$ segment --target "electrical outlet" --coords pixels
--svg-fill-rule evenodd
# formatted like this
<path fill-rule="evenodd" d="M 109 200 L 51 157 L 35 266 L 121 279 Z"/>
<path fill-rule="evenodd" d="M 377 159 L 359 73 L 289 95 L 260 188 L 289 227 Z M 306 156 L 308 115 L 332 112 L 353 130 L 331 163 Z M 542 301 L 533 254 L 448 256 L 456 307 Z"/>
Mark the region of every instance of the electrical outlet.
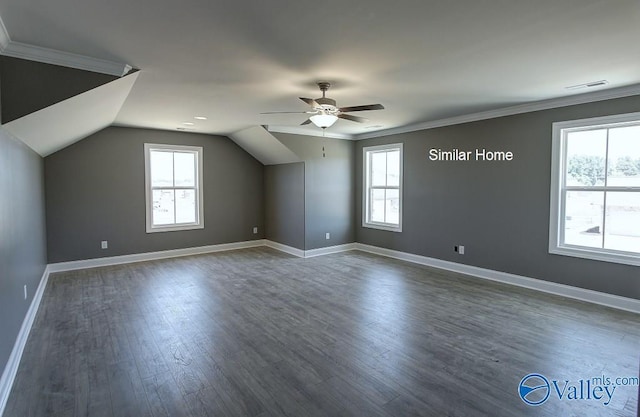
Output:
<path fill-rule="evenodd" d="M 27 285 L 24 285 L 24 299 L 27 300 Z"/>
<path fill-rule="evenodd" d="M 105 241 L 101 241 L 101 249 L 107 249 L 108 247 L 108 241 L 104 240 Z"/>
<path fill-rule="evenodd" d="M 325 236 L 327 241 L 328 240 L 330 239 L 330 234 L 328 231 Z"/>
<path fill-rule="evenodd" d="M 460 247 L 459 245 L 459 248 L 458 253 L 462 255 L 464 255 L 465 251 L 465 247 L 461 245 Z"/>
<path fill-rule="evenodd" d="M 258 232 L 258 227 L 253 227 L 253 234 L 257 234 Z"/>

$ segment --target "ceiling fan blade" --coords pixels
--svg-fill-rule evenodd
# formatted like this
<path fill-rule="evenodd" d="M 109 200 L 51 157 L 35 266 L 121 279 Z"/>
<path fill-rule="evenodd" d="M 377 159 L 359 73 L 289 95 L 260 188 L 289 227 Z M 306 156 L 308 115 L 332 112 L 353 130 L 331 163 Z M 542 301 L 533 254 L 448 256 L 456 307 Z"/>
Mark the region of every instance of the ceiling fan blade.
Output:
<path fill-rule="evenodd" d="M 311 121 L 312 120 L 308 119 L 302 123 L 300 124 L 302 125 L 306 125 L 311 123 Z"/>
<path fill-rule="evenodd" d="M 299 97 L 300 99 L 312 107 L 315 108 L 321 107 L 320 104 L 315 101 L 315 99 Z"/>
<path fill-rule="evenodd" d="M 354 116 L 346 114 L 340 114 L 336 117 L 343 119 L 352 121 L 360 123 L 363 123 L 369 120 L 370 119 L 362 118 L 363 117 Z"/>
<path fill-rule="evenodd" d="M 307 111 L 305 112 L 286 112 L 282 111 L 284 112 L 263 112 L 259 114 L 305 114 L 314 113 L 312 112 Z"/>
<path fill-rule="evenodd" d="M 338 109 L 342 112 L 367 111 L 365 110 L 379 110 L 384 109 L 384 106 L 380 104 L 372 104 L 368 105 L 354 106 L 349 107 L 345 107 Z"/>

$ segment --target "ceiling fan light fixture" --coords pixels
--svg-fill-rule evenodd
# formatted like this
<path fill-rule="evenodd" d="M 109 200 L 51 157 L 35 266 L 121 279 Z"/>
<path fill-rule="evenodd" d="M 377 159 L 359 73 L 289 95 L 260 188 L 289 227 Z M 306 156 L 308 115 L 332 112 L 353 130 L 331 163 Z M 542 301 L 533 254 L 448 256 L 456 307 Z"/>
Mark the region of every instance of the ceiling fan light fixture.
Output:
<path fill-rule="evenodd" d="M 318 127 L 323 128 L 327 128 L 333 125 L 337 121 L 338 117 L 334 115 L 326 114 L 317 114 L 310 117 L 311 122 Z"/>

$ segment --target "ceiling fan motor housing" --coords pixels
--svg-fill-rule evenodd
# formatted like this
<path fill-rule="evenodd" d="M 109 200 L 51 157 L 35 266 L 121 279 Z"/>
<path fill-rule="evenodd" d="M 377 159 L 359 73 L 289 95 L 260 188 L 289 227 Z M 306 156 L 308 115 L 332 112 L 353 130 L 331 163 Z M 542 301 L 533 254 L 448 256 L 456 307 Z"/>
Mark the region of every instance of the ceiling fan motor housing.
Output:
<path fill-rule="evenodd" d="M 328 82 L 318 82 L 317 84 L 322 92 L 322 97 L 314 100 L 321 105 L 322 109 L 321 110 L 332 112 L 334 112 L 337 110 L 336 106 L 336 102 L 334 99 L 328 98 L 325 95 L 327 90 L 330 88 L 331 84 Z"/>
<path fill-rule="evenodd" d="M 335 100 L 330 98 L 322 97 L 323 98 L 318 98 L 314 100 L 319 104 L 324 108 L 326 107 L 324 106 L 331 107 L 336 107 L 336 102 Z"/>
<path fill-rule="evenodd" d="M 373 104 L 338 108 L 334 99 L 326 97 L 326 93 L 331 85 L 327 82 L 318 82 L 317 84 L 322 93 L 322 97 L 314 99 L 302 97 L 298 97 L 313 109 L 312 111 L 300 112 L 274 112 L 277 113 L 304 113 L 313 115 L 300 125 L 306 125 L 312 123 L 317 126 L 324 129 L 333 125 L 339 119 L 343 119 L 359 123 L 363 123 L 369 119 L 348 114 L 348 112 L 375 110 L 380 110 L 385 108 L 380 104 Z"/>

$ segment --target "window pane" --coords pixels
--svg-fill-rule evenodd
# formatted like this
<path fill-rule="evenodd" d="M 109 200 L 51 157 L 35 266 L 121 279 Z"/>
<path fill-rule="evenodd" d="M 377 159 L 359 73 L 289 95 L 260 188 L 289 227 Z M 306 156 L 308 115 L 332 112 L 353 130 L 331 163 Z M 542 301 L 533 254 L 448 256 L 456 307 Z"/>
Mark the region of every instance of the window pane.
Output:
<path fill-rule="evenodd" d="M 640 186 L 640 126 L 630 126 L 610 129 L 609 134 L 609 164 L 607 186 Z"/>
<path fill-rule="evenodd" d="M 392 151 L 387 153 L 387 186 L 399 186 L 400 174 L 400 151 Z"/>
<path fill-rule="evenodd" d="M 602 226 L 603 214 L 604 192 L 574 191 L 568 191 L 566 195 L 565 230 L 565 238 L 564 243 L 566 244 L 602 248 Z"/>
<path fill-rule="evenodd" d="M 607 202 L 605 236 L 605 249 L 612 249 L 640 253 L 640 192 L 607 192 Z"/>
<path fill-rule="evenodd" d="M 174 224 L 175 220 L 174 213 L 174 190 L 153 190 L 153 225 L 163 225 Z"/>
<path fill-rule="evenodd" d="M 371 152 L 371 171 L 372 175 L 371 182 L 370 186 L 386 186 L 386 152 Z"/>
<path fill-rule="evenodd" d="M 154 187 L 169 187 L 173 186 L 173 153 L 164 151 L 150 151 L 150 161 L 151 185 Z"/>
<path fill-rule="evenodd" d="M 176 190 L 176 223 L 196 223 L 196 203 L 195 190 Z"/>
<path fill-rule="evenodd" d="M 194 187 L 196 186 L 195 179 L 195 153 L 179 152 L 174 153 L 175 186 L 187 186 Z"/>
<path fill-rule="evenodd" d="M 385 219 L 385 190 L 375 189 L 371 191 L 371 201 L 370 205 L 371 209 L 370 217 L 370 221 L 383 223 Z"/>
<path fill-rule="evenodd" d="M 399 208 L 399 190 L 386 190 L 386 223 L 399 224 L 400 215 Z"/>
<path fill-rule="evenodd" d="M 606 141 L 607 129 L 599 129 L 597 130 L 570 132 L 567 136 L 566 177 L 566 185 L 571 186 L 597 186 L 604 185 L 605 175 Z"/>

